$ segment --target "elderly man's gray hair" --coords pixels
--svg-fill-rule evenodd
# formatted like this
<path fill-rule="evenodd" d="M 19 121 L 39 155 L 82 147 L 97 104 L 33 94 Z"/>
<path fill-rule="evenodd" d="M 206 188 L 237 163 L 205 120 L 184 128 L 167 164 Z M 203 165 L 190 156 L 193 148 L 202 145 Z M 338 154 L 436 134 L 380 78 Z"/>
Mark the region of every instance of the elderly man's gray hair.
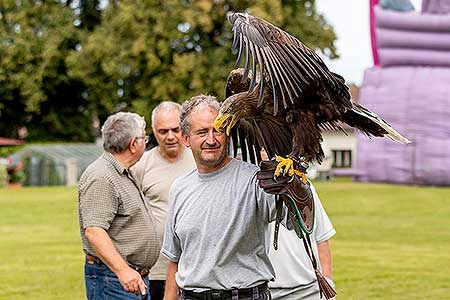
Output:
<path fill-rule="evenodd" d="M 180 127 L 183 133 L 187 135 L 189 134 L 190 126 L 189 114 L 197 107 L 201 105 L 206 105 L 211 108 L 219 112 L 220 104 L 214 96 L 206 95 L 200 94 L 202 95 L 195 96 L 183 103 L 180 115 Z"/>
<path fill-rule="evenodd" d="M 175 102 L 171 101 L 164 101 L 160 103 L 153 109 L 151 116 L 152 129 L 154 130 L 154 123 L 156 115 L 156 114 L 162 111 L 168 112 L 173 111 L 177 111 L 179 114 L 182 108 L 181 105 Z"/>
<path fill-rule="evenodd" d="M 105 151 L 112 153 L 123 153 L 127 149 L 132 138 L 142 137 L 142 131 L 145 130 L 146 124 L 145 119 L 141 116 L 135 113 L 125 112 L 119 112 L 108 117 L 101 129 L 103 141 L 103 147 Z M 144 139 L 138 139 L 138 142 L 144 142 Z"/>

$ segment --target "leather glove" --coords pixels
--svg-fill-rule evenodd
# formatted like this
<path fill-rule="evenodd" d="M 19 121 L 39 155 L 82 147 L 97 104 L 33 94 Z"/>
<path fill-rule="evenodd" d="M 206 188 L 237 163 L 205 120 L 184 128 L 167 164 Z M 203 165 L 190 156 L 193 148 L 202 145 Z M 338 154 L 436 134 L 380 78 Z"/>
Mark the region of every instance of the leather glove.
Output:
<path fill-rule="evenodd" d="M 275 178 L 274 175 L 275 170 L 278 163 L 274 160 L 260 162 L 260 170 L 257 174 L 257 178 L 259 182 L 259 186 L 267 193 L 283 196 L 287 196 L 291 201 L 285 201 L 286 197 L 281 197 L 287 204 L 291 218 L 297 215 L 297 211 L 301 219 L 302 225 L 301 227 L 309 234 L 312 230 L 314 222 L 314 204 L 312 191 L 311 191 L 309 182 L 303 183 L 300 177 L 296 175 L 290 176 L 285 175 Z"/>
<path fill-rule="evenodd" d="M 278 164 L 275 160 L 264 160 L 260 162 L 260 170 L 257 174 L 257 178 L 259 182 L 259 186 L 267 193 L 272 194 L 279 194 L 288 183 L 293 180 L 293 176 L 283 175 L 279 176 L 275 178 L 274 172 Z"/>

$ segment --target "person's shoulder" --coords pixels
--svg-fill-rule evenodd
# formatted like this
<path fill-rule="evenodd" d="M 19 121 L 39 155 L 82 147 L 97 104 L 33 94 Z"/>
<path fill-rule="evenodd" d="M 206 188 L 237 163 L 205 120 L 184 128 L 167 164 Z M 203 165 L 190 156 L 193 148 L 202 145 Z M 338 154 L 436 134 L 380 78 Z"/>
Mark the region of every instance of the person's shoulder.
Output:
<path fill-rule="evenodd" d="M 130 169 L 134 175 L 135 174 L 141 172 L 145 172 L 145 169 L 150 165 L 151 165 L 155 158 L 156 147 L 144 152 L 140 159 L 136 162 L 137 163 L 130 168 Z"/>
<path fill-rule="evenodd" d="M 183 191 L 187 191 L 191 189 L 193 182 L 195 179 L 197 170 L 195 169 L 194 169 L 176 178 L 173 182 L 170 188 L 169 193 L 169 198 L 173 201 L 175 202 L 175 199 L 179 197 L 180 193 L 183 193 Z"/>
<path fill-rule="evenodd" d="M 239 173 L 243 174 L 247 174 L 252 175 L 256 173 L 259 169 L 257 166 L 251 163 L 236 159 L 232 159 L 232 161 L 230 162 L 234 168 L 234 169 L 238 169 Z"/>
<path fill-rule="evenodd" d="M 185 165 L 189 165 L 193 167 L 197 166 L 196 165 L 195 162 L 191 149 L 190 149 L 186 147 L 185 149 L 184 147 L 184 151 L 180 160 L 181 163 Z"/>
<path fill-rule="evenodd" d="M 98 181 L 108 183 L 112 182 L 110 166 L 101 155 L 87 167 L 82 174 L 79 180 L 78 187 L 81 188 L 89 186 L 94 182 Z"/>
<path fill-rule="evenodd" d="M 83 173 L 82 176 L 100 176 L 107 173 L 107 164 L 105 160 L 104 160 L 102 156 L 100 156 L 87 167 Z"/>
<path fill-rule="evenodd" d="M 193 169 L 182 175 L 181 175 L 175 179 L 172 185 L 172 187 L 177 186 L 188 184 L 190 184 L 192 181 L 196 176 L 197 170 L 195 169 Z"/>
<path fill-rule="evenodd" d="M 141 161 L 145 161 L 154 157 L 157 153 L 157 147 L 154 147 L 149 150 L 145 151 L 140 160 Z"/>

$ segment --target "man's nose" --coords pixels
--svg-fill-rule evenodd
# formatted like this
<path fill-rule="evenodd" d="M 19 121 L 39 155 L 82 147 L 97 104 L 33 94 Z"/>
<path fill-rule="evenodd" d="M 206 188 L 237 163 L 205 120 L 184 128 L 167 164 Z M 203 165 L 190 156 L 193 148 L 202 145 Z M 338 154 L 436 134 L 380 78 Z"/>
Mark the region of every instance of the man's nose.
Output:
<path fill-rule="evenodd" d="M 211 145 L 211 144 L 215 144 L 216 142 L 216 138 L 213 131 L 209 131 L 207 135 L 207 143 Z"/>
<path fill-rule="evenodd" d="M 173 131 L 171 130 L 168 131 L 168 136 L 167 137 L 168 139 L 172 139 L 175 138 L 175 135 Z"/>

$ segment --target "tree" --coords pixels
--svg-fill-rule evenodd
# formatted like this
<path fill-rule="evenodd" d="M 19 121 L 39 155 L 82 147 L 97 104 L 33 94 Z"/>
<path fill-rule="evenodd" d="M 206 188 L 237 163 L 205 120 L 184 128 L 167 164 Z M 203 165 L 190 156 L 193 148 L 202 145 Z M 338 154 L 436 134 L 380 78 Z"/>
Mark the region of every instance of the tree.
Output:
<path fill-rule="evenodd" d="M 74 24 L 75 18 L 72 9 L 58 2 L 48 1 L 7 1 L 0 9 L 0 41 L 0 51 L 2 59 L 0 63 L 0 135 L 11 137 L 17 137 L 17 129 L 25 127 L 28 132 L 28 140 L 59 140 L 86 141 L 91 139 L 90 127 L 94 108 L 82 96 L 85 86 L 81 80 L 68 78 L 65 63 L 65 57 L 77 47 L 81 32 Z"/>
<path fill-rule="evenodd" d="M 121 110 L 133 110 L 148 117 L 152 108 L 163 99 L 181 102 L 198 93 L 208 93 L 223 98 L 224 83 L 236 57 L 230 51 L 232 35 L 231 28 L 225 18 L 228 11 L 248 11 L 284 28 L 301 39 L 308 45 L 332 57 L 336 56 L 334 45 L 335 36 L 333 31 L 316 11 L 314 1 L 282 1 L 278 0 L 250 1 L 169 0 L 165 1 L 143 0 L 101 1 L 97 0 L 59 1 L 31 1 L 4 0 L 0 12 L 0 136 L 16 137 L 17 128 L 24 127 L 28 128 L 29 140 L 51 140 L 90 141 L 95 136 L 90 123 L 98 117 L 102 123 L 109 114 Z"/>
<path fill-rule="evenodd" d="M 198 93 L 211 93 L 223 99 L 224 83 L 236 57 L 230 51 L 232 35 L 231 28 L 226 20 L 226 12 L 231 11 L 249 11 L 287 29 L 306 43 L 332 57 L 337 56 L 334 44 L 335 36 L 331 27 L 327 25 L 323 17 L 316 12 L 314 1 L 141 1 L 124 1 L 116 6 L 107 8 L 101 25 L 81 43 L 82 49 L 71 54 L 67 60 L 72 77 L 82 79 L 88 88 L 88 99 L 99 104 L 98 112 L 102 121 L 112 112 L 123 109 L 136 111 L 147 116 L 153 107 L 162 100 L 172 100 L 181 102 Z"/>

